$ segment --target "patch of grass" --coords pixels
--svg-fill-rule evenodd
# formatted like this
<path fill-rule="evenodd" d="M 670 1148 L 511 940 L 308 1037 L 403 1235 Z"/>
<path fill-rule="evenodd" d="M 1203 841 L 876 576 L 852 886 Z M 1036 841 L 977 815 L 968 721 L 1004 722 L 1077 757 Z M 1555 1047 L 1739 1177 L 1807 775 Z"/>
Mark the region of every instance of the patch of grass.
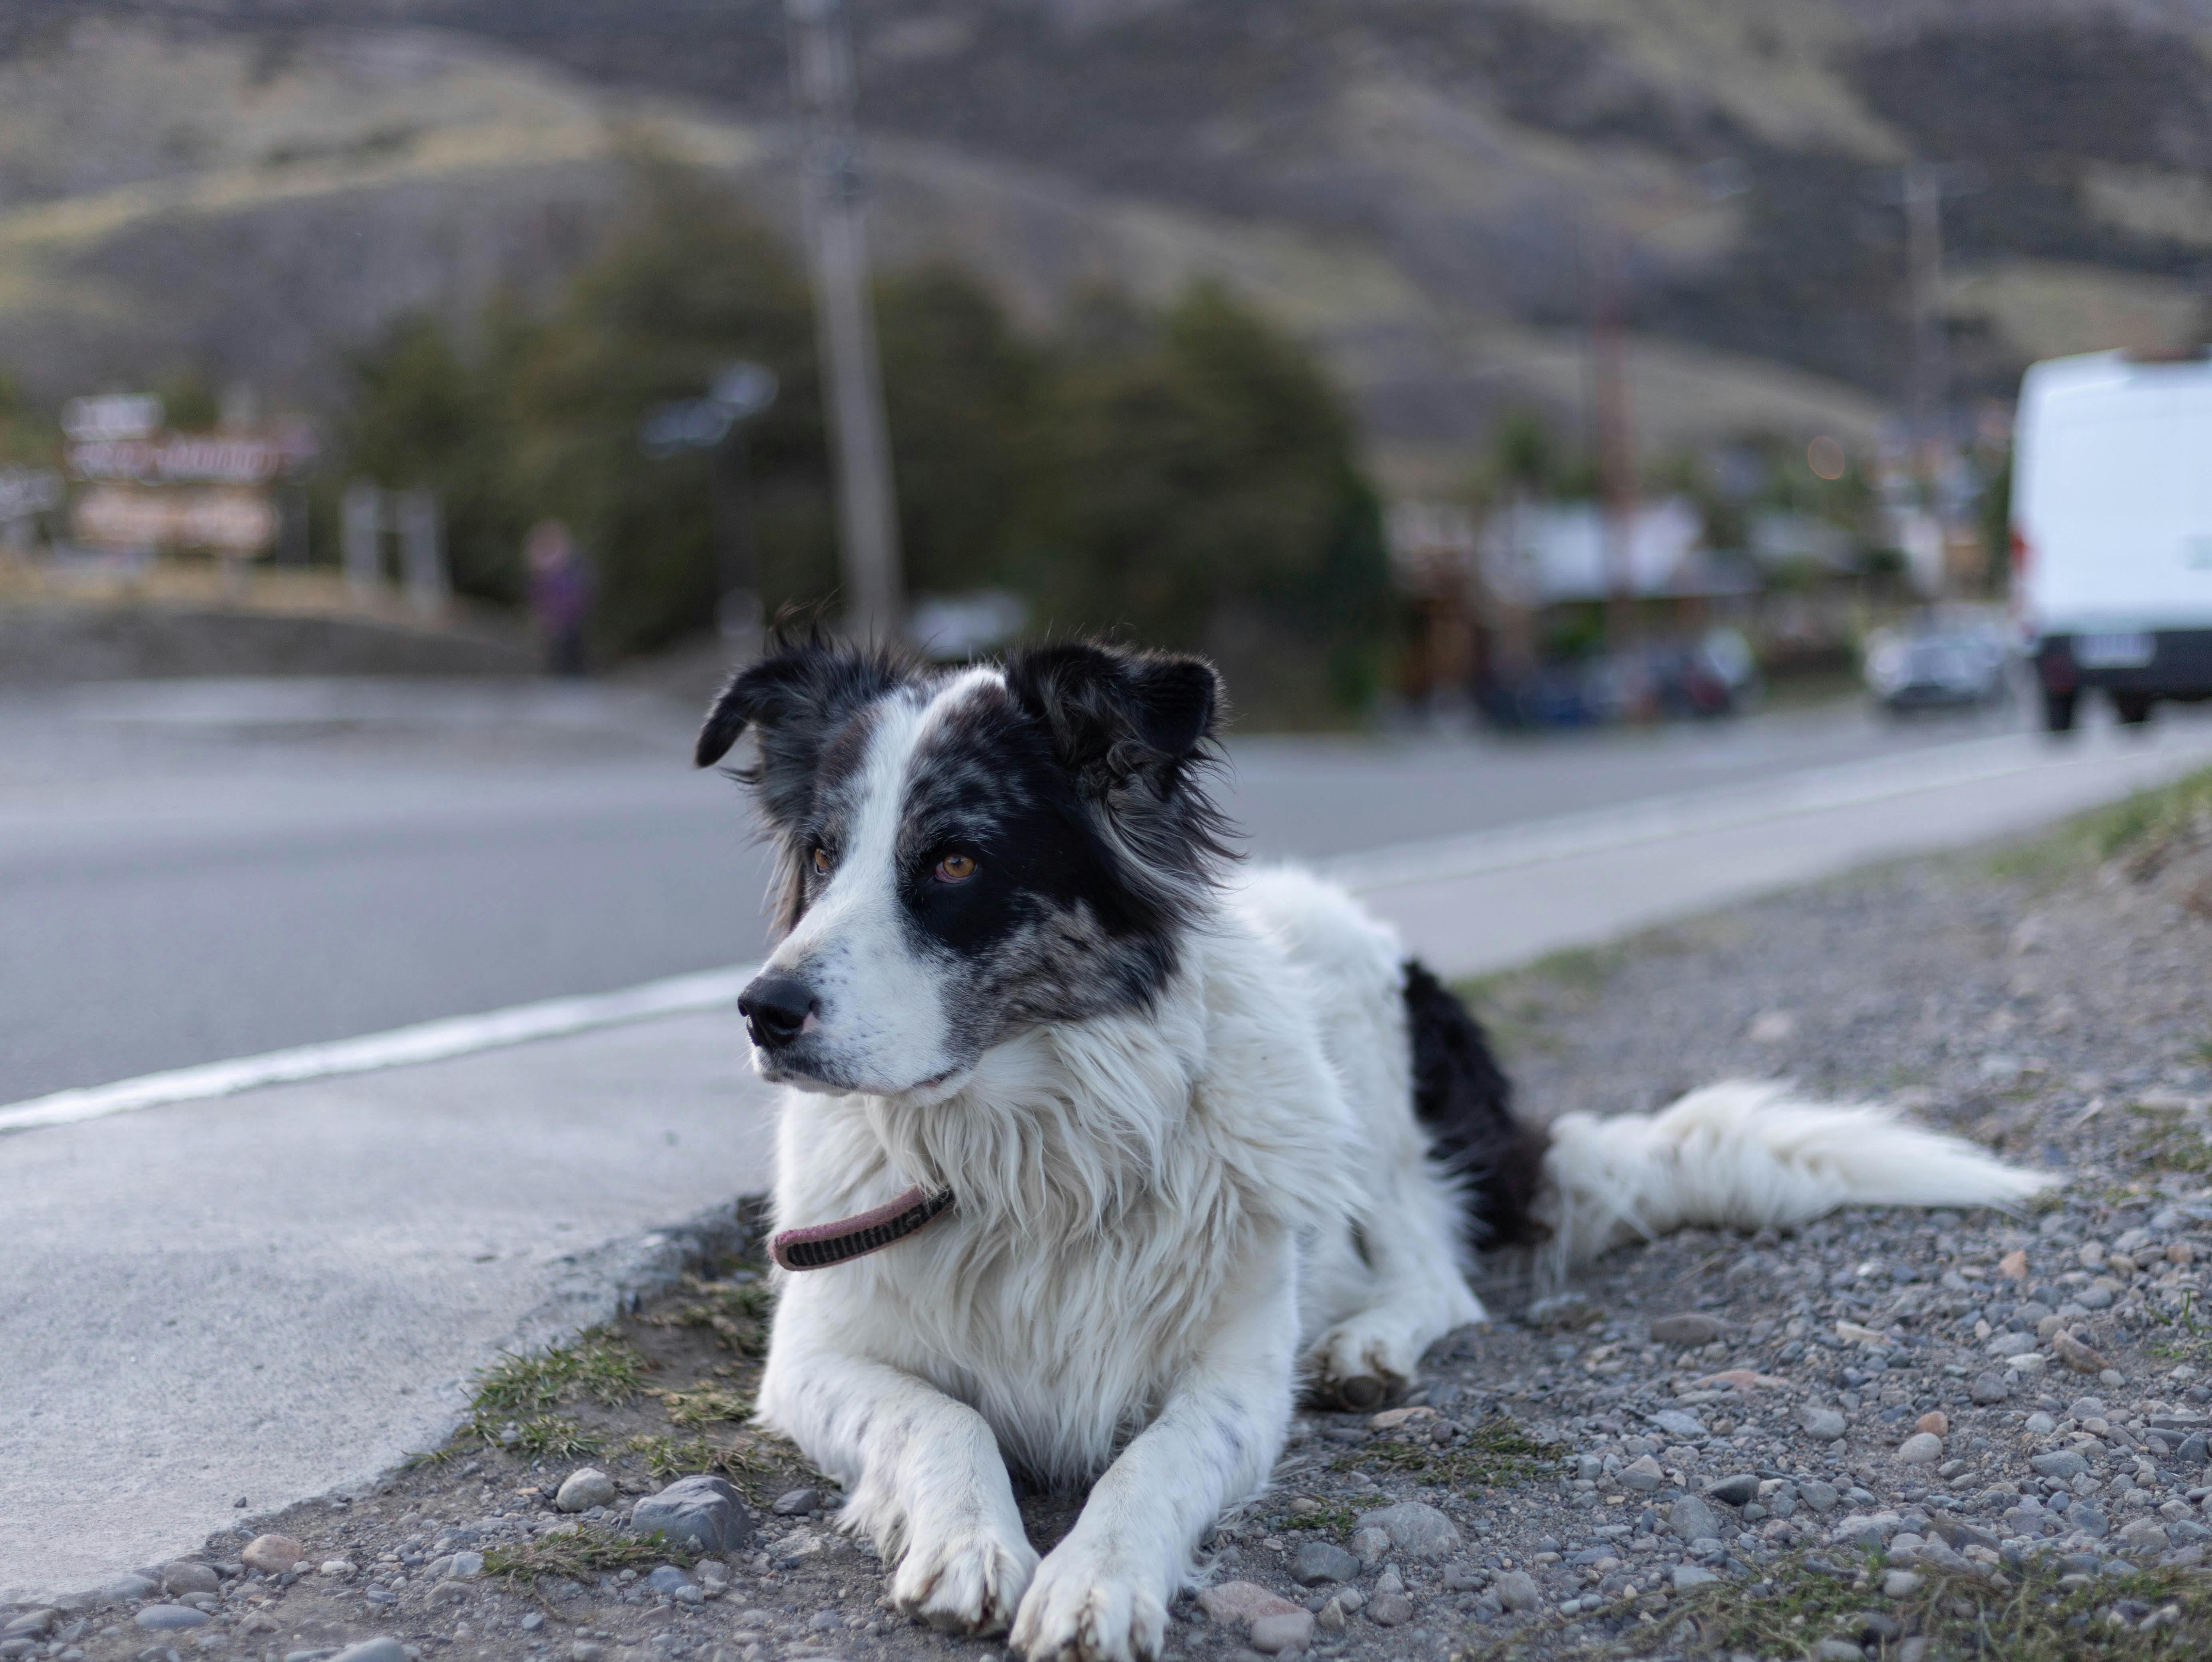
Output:
<path fill-rule="evenodd" d="M 1621 943 L 1563 949 L 1514 968 L 1462 979 L 1450 984 L 1462 998 L 1473 1002 L 1490 1001 L 1541 982 L 1563 992 L 1591 992 L 1600 990 L 1625 963 L 1628 955 Z"/>
<path fill-rule="evenodd" d="M 2149 876 L 2172 847 L 2212 828 L 2212 769 L 2207 769 L 2072 819 L 2049 834 L 1999 852 L 1989 863 L 1994 875 L 2042 885 L 2053 884 L 2085 867 L 2126 857 L 2133 876 Z"/>
<path fill-rule="evenodd" d="M 714 1331 L 724 1346 L 743 1358 L 759 1359 L 766 1354 L 775 1293 L 764 1279 L 708 1281 L 687 1276 L 681 1283 L 688 1297 L 641 1318 L 651 1325 L 671 1327 L 703 1328 Z"/>
<path fill-rule="evenodd" d="M 1986 1655 L 2013 1662 L 2071 1662 L 2084 1656 L 2147 1662 L 2206 1655 L 2212 1648 L 2212 1577 L 2185 1568 L 2147 1568 L 2127 1576 L 2070 1577 L 2061 1565 L 2045 1559 L 2005 1573 L 2010 1586 L 2000 1587 L 1971 1576 L 1920 1568 L 1923 1583 L 1916 1592 L 1894 1601 L 1881 1596 L 1871 1564 L 1864 1574 L 1805 1552 L 1781 1562 L 1755 1584 L 1719 1582 L 1673 1596 L 1666 1616 L 1622 1635 L 1613 1654 L 1803 1655 L 1825 1639 L 1872 1640 L 1869 1613 L 1887 1617 L 1908 1635 L 1927 1635 L 1931 1657 Z M 1620 1616 L 1632 1607 L 1619 1602 L 1600 1615 Z"/>
<path fill-rule="evenodd" d="M 592 1457 L 604 1451 L 605 1441 L 565 1416 L 548 1414 L 535 1416 L 492 1427 L 482 1416 L 471 1422 L 471 1430 L 484 1441 L 534 1458 L 574 1459 Z M 507 1441 L 509 1428 L 516 1434 L 514 1441 Z"/>
<path fill-rule="evenodd" d="M 708 1385 L 688 1392 L 665 1391 L 655 1392 L 672 1424 L 690 1429 L 702 1429 L 710 1425 L 724 1422 L 744 1422 L 750 1417 L 755 1405 L 751 1396 Z"/>
<path fill-rule="evenodd" d="M 2144 1350 L 2175 1362 L 2185 1362 L 2200 1365 L 2212 1361 L 2212 1325 L 2199 1318 L 2194 1308 L 2194 1289 L 2184 1291 L 2179 1309 L 2170 1313 L 2154 1306 L 2146 1306 L 2146 1313 L 2163 1331 L 2160 1335 L 2145 1341 Z"/>
<path fill-rule="evenodd" d="M 1340 1538 L 1347 1534 L 1356 1523 L 1357 1513 L 1352 1507 L 1340 1503 L 1315 1501 L 1313 1497 L 1300 1497 L 1314 1502 L 1307 1510 L 1292 1510 L 1287 1506 L 1279 1508 L 1269 1521 L 1272 1528 L 1317 1530 Z"/>
<path fill-rule="evenodd" d="M 2159 1113 L 2148 1116 L 2149 1123 L 2130 1141 L 2127 1157 L 2140 1166 L 2154 1169 L 2200 1174 L 2212 1172 L 2212 1143 L 2200 1126 L 2187 1122 L 2179 1113 Z"/>
<path fill-rule="evenodd" d="M 1494 1415 L 1441 1448 L 1420 1437 L 1378 1442 L 1334 1462 L 1339 1471 L 1382 1469 L 1464 1493 L 1518 1485 L 1557 1463 L 1561 1453 L 1559 1446 L 1535 1441 L 1506 1416 Z"/>
<path fill-rule="evenodd" d="M 536 1353 L 502 1353 L 499 1360 L 477 1374 L 471 1407 L 479 1420 L 489 1416 L 536 1414 L 585 1398 L 609 1407 L 630 1401 L 644 1389 L 644 1377 L 651 1364 L 611 1330 L 593 1327 L 568 1342 Z"/>
<path fill-rule="evenodd" d="M 641 1457 L 652 1476 L 659 1481 L 704 1473 L 723 1476 L 752 1499 L 757 1499 L 757 1486 L 776 1477 L 782 1462 L 774 1458 L 775 1453 L 756 1440 L 732 1445 L 718 1443 L 703 1435 L 685 1439 L 666 1435 L 634 1436 L 623 1446 L 626 1452 Z M 799 1464 L 793 1449 L 792 1464 Z"/>
<path fill-rule="evenodd" d="M 513 1578 L 532 1585 L 541 1578 L 566 1578 L 580 1580 L 597 1574 L 633 1568 L 642 1572 L 662 1562 L 673 1562 L 688 1567 L 697 1556 L 680 1544 L 667 1542 L 659 1531 L 644 1538 L 586 1526 L 580 1526 L 574 1532 L 539 1538 L 517 1545 L 489 1547 L 484 1553 L 484 1574 Z"/>

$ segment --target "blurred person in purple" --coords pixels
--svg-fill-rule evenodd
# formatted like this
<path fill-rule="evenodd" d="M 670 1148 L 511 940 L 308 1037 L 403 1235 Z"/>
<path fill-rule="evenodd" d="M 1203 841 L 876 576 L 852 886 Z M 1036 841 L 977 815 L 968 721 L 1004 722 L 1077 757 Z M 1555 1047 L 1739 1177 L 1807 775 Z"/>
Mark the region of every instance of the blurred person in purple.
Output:
<path fill-rule="evenodd" d="M 548 673 L 560 676 L 581 676 L 586 672 L 585 652 L 586 631 L 592 596 L 592 574 L 587 562 L 562 521 L 548 518 L 530 528 L 525 542 L 532 618 L 546 646 Z"/>

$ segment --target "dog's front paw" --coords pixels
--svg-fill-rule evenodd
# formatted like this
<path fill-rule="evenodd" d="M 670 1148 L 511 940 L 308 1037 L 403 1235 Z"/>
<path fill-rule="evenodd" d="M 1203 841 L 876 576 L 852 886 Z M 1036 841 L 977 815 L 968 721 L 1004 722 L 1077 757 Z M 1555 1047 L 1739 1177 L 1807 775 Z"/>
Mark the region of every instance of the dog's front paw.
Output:
<path fill-rule="evenodd" d="M 1313 1396 L 1327 1404 L 1363 1412 L 1381 1409 L 1404 1393 L 1418 1361 L 1408 1336 L 1387 1321 L 1357 1316 L 1327 1331 L 1317 1344 L 1311 1357 Z"/>
<path fill-rule="evenodd" d="M 1038 1566 L 1037 1556 L 1024 1539 L 1007 1540 L 986 1527 L 974 1526 L 915 1539 L 900 1561 L 890 1593 L 900 1610 L 944 1632 L 984 1635 L 1006 1630 Z"/>
<path fill-rule="evenodd" d="M 1161 1591 L 1111 1556 L 1070 1541 L 1045 1558 L 1021 1605 L 1009 1644 L 1032 1662 L 1147 1662 L 1160 1653 L 1167 1613 Z"/>

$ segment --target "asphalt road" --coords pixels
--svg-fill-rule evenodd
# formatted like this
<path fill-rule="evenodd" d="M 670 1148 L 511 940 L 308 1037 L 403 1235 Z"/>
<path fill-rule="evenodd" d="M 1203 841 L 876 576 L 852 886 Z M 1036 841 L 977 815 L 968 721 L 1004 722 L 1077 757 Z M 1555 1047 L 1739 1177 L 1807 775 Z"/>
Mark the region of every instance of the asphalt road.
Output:
<path fill-rule="evenodd" d="M 0 1103 L 155 1071 L 751 960 L 763 953 L 765 858 L 752 843 L 738 786 L 688 764 L 694 713 L 623 689 L 529 683 L 140 682 L 0 700 Z M 1533 743 L 1472 738 L 1237 742 L 1223 788 L 1257 856 L 1322 858 L 1952 743 L 2012 716 L 1895 725 L 1854 707 L 1635 734 L 1584 734 Z"/>

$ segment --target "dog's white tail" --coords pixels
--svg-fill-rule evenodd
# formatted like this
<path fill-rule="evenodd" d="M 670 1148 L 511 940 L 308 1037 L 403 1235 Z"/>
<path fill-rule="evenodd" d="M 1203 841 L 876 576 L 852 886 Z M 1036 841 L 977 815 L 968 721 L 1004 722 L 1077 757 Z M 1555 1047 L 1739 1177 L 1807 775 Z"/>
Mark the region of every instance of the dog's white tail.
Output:
<path fill-rule="evenodd" d="M 1785 1084 L 1736 1081 L 1695 1090 L 1656 1114 L 1599 1118 L 1577 1112 L 1553 1121 L 1544 1169 L 1552 1192 L 1544 1201 L 1555 1234 L 1544 1252 L 1544 1268 L 1555 1277 L 1613 1246 L 1686 1226 L 1758 1228 L 1802 1223 L 1846 1204 L 1963 1206 L 2015 1204 L 2055 1183 L 2049 1175 L 2010 1167 L 1960 1139 L 1899 1122 L 1893 1110 L 1878 1106 L 1822 1104 L 1796 1097 Z"/>

